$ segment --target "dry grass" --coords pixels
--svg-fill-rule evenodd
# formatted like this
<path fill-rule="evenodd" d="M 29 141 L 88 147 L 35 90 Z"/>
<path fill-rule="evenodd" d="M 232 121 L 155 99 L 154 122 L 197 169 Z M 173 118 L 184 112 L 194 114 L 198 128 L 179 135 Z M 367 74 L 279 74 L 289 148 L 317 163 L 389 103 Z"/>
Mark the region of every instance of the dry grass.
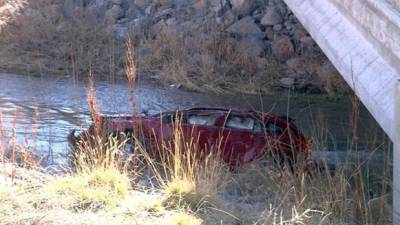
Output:
<path fill-rule="evenodd" d="M 142 73 L 150 75 L 166 84 L 174 83 L 190 90 L 201 91 L 210 91 L 219 93 L 224 92 L 236 92 L 241 91 L 245 92 L 259 93 L 259 91 L 268 92 L 273 80 L 279 75 L 280 69 L 276 61 L 272 58 L 266 59 L 258 57 L 255 53 L 249 50 L 249 44 L 245 42 L 239 42 L 232 38 L 216 25 L 212 25 L 200 30 L 189 30 L 183 33 L 178 33 L 172 28 L 165 28 L 161 32 L 155 39 L 146 39 L 140 50 L 141 57 L 138 62 L 139 67 Z M 243 85 L 249 87 L 249 83 L 258 84 L 255 88 L 251 89 L 240 87 Z"/>
<path fill-rule="evenodd" d="M 163 143 L 161 151 L 165 152 L 160 159 L 154 159 L 147 153 L 152 151 L 145 149 L 137 138 L 136 143 L 137 162 L 141 162 L 140 171 L 150 170 L 150 172 L 140 174 L 136 181 L 154 178 L 151 183 L 144 187 L 149 192 L 158 195 L 158 201 L 153 202 L 150 211 L 154 211 L 156 215 L 164 213 L 169 210 L 180 212 L 182 211 L 200 218 L 204 224 L 236 224 L 285 224 L 289 225 L 306 224 L 358 224 L 361 220 L 365 224 L 390 224 L 391 207 L 389 202 L 390 192 L 385 184 L 388 167 L 378 174 L 368 169 L 349 169 L 347 165 L 339 166 L 332 172 L 326 161 L 307 173 L 302 172 L 303 165 L 297 165 L 295 174 L 288 169 L 277 166 L 272 158 L 267 157 L 251 164 L 234 173 L 229 172 L 227 166 L 222 163 L 217 154 L 211 154 L 203 157 L 203 160 L 199 160 L 199 150 L 194 139 L 184 140 L 178 119 L 175 125 L 173 143 Z M 378 176 L 379 180 L 369 180 L 371 175 Z M 366 177 L 362 183 L 358 183 L 360 176 Z M 362 215 L 358 211 L 358 206 L 362 206 Z M 378 187 L 371 184 L 378 182 Z M 218 145 L 214 153 L 218 153 Z"/>
<path fill-rule="evenodd" d="M 160 206 L 178 211 L 184 209 L 192 212 L 196 212 L 212 206 L 218 203 L 217 196 L 218 191 L 223 188 L 229 176 L 227 166 L 223 164 L 218 153 L 218 147 L 211 153 L 206 155 L 202 155 L 195 138 L 185 139 L 178 119 L 174 125 L 173 138 L 171 142 L 165 142 L 161 143 L 158 149 L 154 149 L 146 148 L 139 135 L 128 138 L 134 141 L 132 152 L 133 153 L 129 159 L 132 167 L 137 174 L 136 181 L 144 181 L 149 180 L 150 182 L 146 188 L 156 189 L 163 196 L 160 200 Z"/>
<path fill-rule="evenodd" d="M 33 224 L 47 225 L 54 224 L 72 224 L 76 225 L 91 224 L 169 224 L 174 225 L 195 222 L 199 224 L 200 219 L 186 212 L 162 209 L 157 210 L 160 195 L 136 191 L 131 188 L 125 175 L 116 170 L 95 170 L 90 173 L 67 174 L 62 177 L 56 177 L 29 170 L 18 168 L 17 173 L 21 175 L 16 183 L 12 184 L 9 178 L 12 169 L 7 174 L 3 168 L 0 178 L 6 181 L 0 183 L 0 224 L 8 224 L 12 225 Z"/>
<path fill-rule="evenodd" d="M 0 33 L 2 30 L 2 28 L 9 24 L 12 19 L 19 14 L 19 11 L 23 8 L 26 3 L 26 1 L 24 0 L 4 0 L 0 2 Z"/>
<path fill-rule="evenodd" d="M 323 88 L 328 95 L 334 95 L 335 93 L 339 93 L 341 92 L 346 93 L 350 93 L 350 91 L 349 87 L 337 71 L 328 64 L 329 65 L 318 65 L 316 71 L 316 73 L 319 79 L 321 87 Z"/>
<path fill-rule="evenodd" d="M 56 179 L 49 182 L 45 187 L 48 191 L 48 193 L 54 195 L 55 198 L 60 198 L 69 199 L 71 205 L 73 210 L 96 210 L 104 208 L 116 207 L 128 194 L 128 190 L 130 189 L 130 182 L 127 174 L 122 173 L 115 167 L 98 167 L 86 172 L 81 172 L 78 174 Z"/>
<path fill-rule="evenodd" d="M 79 79 L 86 77 L 88 65 L 93 65 L 96 70 L 94 72 L 104 77 L 114 76 L 121 63 L 116 61 L 118 54 L 123 55 L 123 51 L 119 48 L 104 22 L 99 21 L 95 18 L 90 16 L 86 11 L 76 13 L 73 18 L 68 19 L 64 17 L 59 5 L 52 6 L 51 4 L 58 2 L 51 0 L 30 0 L 21 13 L 13 18 L 8 25 L 3 27 L 1 31 L 0 46 L 0 67 L 2 70 L 13 71 L 28 74 L 41 75 L 39 74 L 69 75 Z"/>
<path fill-rule="evenodd" d="M 135 173 L 116 166 L 120 165 L 121 159 L 109 157 L 113 163 L 88 164 L 85 160 L 79 161 L 81 169 L 77 173 L 53 177 L 31 169 L 25 169 L 9 165 L 9 169 L 4 170 L 0 178 L 5 180 L 0 186 L 0 210 L 1 224 L 62 224 L 59 220 L 66 221 L 64 217 L 83 218 L 71 224 L 96 224 L 99 220 L 107 224 L 156 224 L 162 222 L 162 224 L 266 224 L 279 225 L 316 224 L 358 224 L 358 221 L 365 221 L 365 224 L 390 224 L 391 212 L 389 202 L 390 193 L 385 186 L 374 191 L 368 180 L 363 180 L 363 198 L 356 197 L 354 170 L 338 167 L 333 172 L 324 164 L 307 174 L 299 173 L 293 174 L 290 170 L 275 166 L 274 160 L 268 157 L 247 166 L 234 173 L 230 173 L 225 165 L 218 159 L 218 155 L 209 155 L 199 162 L 197 154 L 198 150 L 192 140 L 183 140 L 180 132 L 177 128 L 174 137 L 174 146 L 181 146 L 177 149 L 165 145 L 164 150 L 168 152 L 162 159 L 156 160 L 149 157 L 145 148 L 136 151 L 137 162 L 142 162 L 143 166 Z M 92 149 L 80 150 L 81 158 L 89 158 L 97 162 L 102 162 L 104 155 L 116 155 L 114 154 L 92 155 Z M 362 219 L 357 216 L 356 207 L 361 199 L 365 200 Z M 112 144 L 103 141 L 103 151 L 110 152 L 116 151 Z M 154 181 L 144 186 L 140 181 L 150 179 Z M 116 142 L 115 137 L 111 137 L 109 142 Z M 368 175 L 369 171 L 361 171 L 364 176 Z M 144 167 L 148 168 L 150 172 L 144 173 Z M 11 176 L 14 180 L 11 186 Z"/>
<path fill-rule="evenodd" d="M 82 217 L 79 221 L 75 221 L 71 224 L 97 224 L 97 221 L 108 221 L 103 224 L 130 224 L 158 224 L 161 220 L 163 224 L 221 224 L 271 224 L 275 225 L 318 224 L 357 224 L 355 192 L 351 177 L 340 168 L 333 174 L 322 172 L 314 172 L 312 177 L 294 176 L 291 172 L 279 170 L 273 166 L 261 166 L 266 162 L 257 162 L 235 174 L 228 176 L 227 183 L 223 189 L 206 188 L 211 191 L 205 196 L 201 187 L 194 182 L 185 180 L 164 180 L 167 186 L 163 187 L 152 186 L 131 188 L 127 183 L 127 176 L 117 170 L 102 169 L 94 170 L 89 173 L 68 174 L 61 177 L 53 177 L 49 175 L 34 175 L 41 173 L 18 168 L 16 174 L 21 174 L 14 185 L 4 183 L 0 186 L 1 224 L 31 224 L 36 221 L 40 224 L 64 224 L 59 221 L 71 216 L 73 218 Z M 365 208 L 365 218 L 369 218 L 365 224 L 390 224 L 390 214 L 389 195 L 384 195 L 368 199 L 368 208 Z M 212 204 L 204 204 L 204 199 L 199 201 L 198 196 L 204 197 L 210 194 L 214 196 Z M 194 205 L 203 202 L 202 206 Z M 41 180 L 37 177 L 46 177 Z M 203 187 L 209 183 L 203 183 Z"/>

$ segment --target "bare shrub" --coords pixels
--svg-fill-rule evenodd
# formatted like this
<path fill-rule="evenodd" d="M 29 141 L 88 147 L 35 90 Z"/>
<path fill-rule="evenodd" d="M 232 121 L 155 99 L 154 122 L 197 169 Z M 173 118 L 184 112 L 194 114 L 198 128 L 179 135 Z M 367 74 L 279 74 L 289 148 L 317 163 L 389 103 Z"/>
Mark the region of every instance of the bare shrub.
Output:
<path fill-rule="evenodd" d="M 190 90 L 198 90 L 218 92 L 236 92 L 245 90 L 244 88 L 240 88 L 240 84 L 246 83 L 250 80 L 255 83 L 264 84 L 268 83 L 277 76 L 278 70 L 272 67 L 271 59 L 264 59 L 256 55 L 248 50 L 248 43 L 237 41 L 231 37 L 215 24 L 206 30 L 190 30 L 179 34 L 175 29 L 168 27 L 162 30 L 155 39 L 146 39 L 141 49 L 138 63 L 142 73 L 147 74 L 157 74 L 156 78 L 160 79 L 165 83 L 176 83 Z"/>
<path fill-rule="evenodd" d="M 337 71 L 330 63 L 324 63 L 326 64 L 318 65 L 316 68 L 316 72 L 322 87 L 329 95 L 332 95 L 336 93 L 348 93 L 350 89 L 349 88 L 349 87 L 338 72 Z"/>

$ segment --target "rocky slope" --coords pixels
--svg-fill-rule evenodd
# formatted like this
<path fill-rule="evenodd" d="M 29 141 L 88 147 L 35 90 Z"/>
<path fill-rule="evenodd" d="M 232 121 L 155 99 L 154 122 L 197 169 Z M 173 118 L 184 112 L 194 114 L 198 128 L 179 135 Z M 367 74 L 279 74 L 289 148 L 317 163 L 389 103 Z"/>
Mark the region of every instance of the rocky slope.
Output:
<path fill-rule="evenodd" d="M 60 34 L 50 34 L 56 37 L 62 36 L 66 33 L 72 34 L 71 30 L 65 31 L 66 20 L 79 20 L 69 27 L 75 28 L 86 22 L 88 26 L 80 28 L 77 32 L 81 32 L 91 27 L 101 25 L 118 40 L 126 40 L 129 36 L 134 37 L 136 47 L 144 62 L 139 62 L 141 68 L 147 67 L 146 71 L 158 70 L 171 76 L 161 79 L 191 87 L 201 82 L 201 87 L 209 86 L 210 83 L 217 83 L 225 89 L 263 89 L 256 86 L 277 86 L 304 91 L 313 91 L 342 92 L 346 89 L 342 80 L 310 36 L 282 0 L 52 0 L 51 4 L 35 9 L 52 15 L 50 25 L 55 25 L 54 31 Z M 71 35 L 70 41 L 65 38 L 60 41 L 74 43 L 80 35 Z M 242 83 L 246 81 L 242 87 L 232 86 L 225 83 Z M 221 79 L 213 78 L 211 74 L 218 74 Z M 105 36 L 99 34 L 103 44 Z M 91 38 L 81 37 L 84 42 Z M 71 57 L 69 51 L 66 56 L 60 58 Z M 49 45 L 49 41 L 39 45 Z M 181 58 L 172 62 L 171 58 L 175 58 Z M 31 41 L 28 48 L 32 48 Z M 19 26 L 18 30 L 25 29 Z M 91 55 L 101 54 L 96 52 Z"/>

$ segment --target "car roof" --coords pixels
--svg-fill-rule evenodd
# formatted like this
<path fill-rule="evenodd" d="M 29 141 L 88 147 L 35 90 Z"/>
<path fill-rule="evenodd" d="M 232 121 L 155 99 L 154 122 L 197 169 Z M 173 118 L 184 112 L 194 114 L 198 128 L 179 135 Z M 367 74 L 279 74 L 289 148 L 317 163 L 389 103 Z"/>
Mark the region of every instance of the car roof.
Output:
<path fill-rule="evenodd" d="M 269 112 L 262 112 L 254 110 L 231 109 L 227 108 L 209 107 L 208 107 L 195 107 L 197 108 L 193 108 L 186 110 L 182 110 L 187 112 L 194 111 L 200 111 L 213 113 L 218 112 L 228 113 L 249 114 L 254 114 L 268 118 L 276 120 L 279 120 L 284 122 L 287 121 L 286 116 L 284 119 L 284 116 L 278 116 Z M 288 117 L 290 123 L 293 119 L 292 118 Z"/>
<path fill-rule="evenodd" d="M 246 113 L 255 113 L 257 112 L 253 110 L 249 110 L 231 109 L 227 108 L 209 107 L 198 107 L 194 108 L 191 108 L 184 111 L 210 111 L 225 112 L 229 112 Z"/>
<path fill-rule="evenodd" d="M 277 116 L 268 112 L 263 112 L 252 110 L 232 109 L 228 108 L 216 107 L 196 107 L 194 108 L 186 109 L 175 111 L 175 113 L 178 112 L 197 112 L 195 111 L 206 113 L 228 113 L 249 114 L 264 116 L 271 118 L 280 119 Z M 171 112 L 160 112 L 163 113 L 174 113 L 174 111 L 169 111 Z M 160 114 L 156 114 L 152 116 L 157 116 Z"/>

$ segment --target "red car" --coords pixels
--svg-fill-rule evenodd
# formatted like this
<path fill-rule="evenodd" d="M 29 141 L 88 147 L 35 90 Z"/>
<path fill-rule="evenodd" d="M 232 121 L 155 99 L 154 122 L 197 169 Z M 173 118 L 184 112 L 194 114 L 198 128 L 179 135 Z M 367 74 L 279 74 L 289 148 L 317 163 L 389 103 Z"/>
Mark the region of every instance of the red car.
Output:
<path fill-rule="evenodd" d="M 309 158 L 309 153 L 308 140 L 298 130 L 288 117 L 279 117 L 270 113 L 266 113 L 250 110 L 233 110 L 218 108 L 195 108 L 174 112 L 166 112 L 155 115 L 140 117 L 138 120 L 128 116 L 102 117 L 103 125 L 109 133 L 122 132 L 131 133 L 136 121 L 139 125 L 146 143 L 154 151 L 161 151 L 163 143 L 173 143 L 174 133 L 174 128 L 176 124 L 176 119 L 179 118 L 179 126 L 181 133 L 185 140 L 194 140 L 197 146 L 198 151 L 207 154 L 219 148 L 222 159 L 231 166 L 237 166 L 251 161 L 262 156 L 267 153 L 271 153 L 283 158 L 289 159 L 291 162 L 298 157 Z M 73 132 L 69 138 L 71 146 L 74 146 L 78 140 L 86 135 L 95 133 L 93 124 L 88 130 L 75 137 Z"/>

